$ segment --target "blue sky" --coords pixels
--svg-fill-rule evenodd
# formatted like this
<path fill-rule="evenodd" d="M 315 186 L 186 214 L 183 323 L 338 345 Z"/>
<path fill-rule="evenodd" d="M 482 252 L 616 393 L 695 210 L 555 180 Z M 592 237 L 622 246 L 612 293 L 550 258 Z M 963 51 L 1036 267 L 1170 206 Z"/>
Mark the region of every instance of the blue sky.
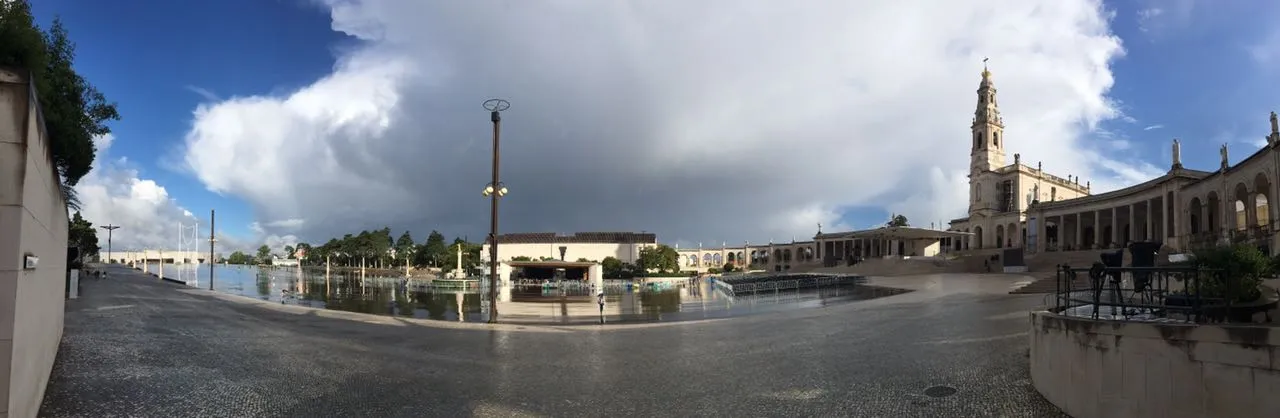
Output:
<path fill-rule="evenodd" d="M 33 4 L 40 23 L 60 15 L 78 46 L 77 69 L 118 105 L 123 119 L 113 124 L 115 139 L 110 148 L 111 158 L 127 157 L 141 178 L 155 179 L 183 207 L 204 217 L 210 207 L 218 210 L 220 229 L 234 236 L 254 237 L 250 224 L 257 220 L 251 204 L 231 193 L 214 194 L 182 163 L 182 143 L 193 122 L 193 112 L 200 103 L 258 95 L 287 94 L 333 72 L 337 55 L 357 45 L 355 39 L 332 30 L 329 11 L 311 2 L 300 0 L 228 0 L 213 2 L 134 0 L 120 2 L 41 0 Z M 1270 35 L 1265 13 L 1244 2 L 1220 2 L 1211 7 L 1189 0 L 1162 2 L 1131 0 L 1104 3 L 1113 14 L 1109 29 L 1122 40 L 1125 54 L 1110 64 L 1116 80 L 1108 95 L 1126 115 L 1100 124 L 1099 131 L 1085 135 L 1084 143 L 1105 150 L 1118 148 L 1130 161 L 1141 160 L 1162 169 L 1168 167 L 1169 139 L 1182 138 L 1184 163 L 1191 168 L 1215 168 L 1219 144 L 1229 142 L 1234 163 L 1256 150 L 1254 143 L 1265 135 L 1267 112 L 1275 108 L 1274 69 L 1259 60 Z M 891 205 L 840 206 L 838 224 L 861 227 L 887 219 Z M 420 236 L 433 227 L 430 218 L 396 223 L 393 229 L 413 229 Z M 455 227 L 450 234 L 481 236 L 484 229 Z M 954 132 L 955 141 L 967 143 L 968 133 L 961 127 Z M 997 75 L 1009 63 L 992 62 Z M 955 108 L 955 113 L 966 114 L 971 108 Z M 1163 8 L 1161 13 L 1151 13 L 1153 4 Z M 962 166 L 968 155 L 955 156 Z M 316 233 L 301 238 L 316 240 Z"/>
<path fill-rule="evenodd" d="M 154 179 L 185 207 L 203 215 L 210 208 L 218 208 L 219 229 L 233 234 L 248 236 L 252 217 L 245 203 L 233 197 L 211 193 L 199 182 L 171 163 L 178 157 L 175 150 L 190 125 L 192 111 L 205 98 L 202 91 L 222 98 L 296 88 L 328 73 L 334 62 L 333 49 L 350 40 L 330 30 L 327 12 L 302 0 L 231 0 L 211 2 L 179 2 L 159 0 L 130 0 L 122 3 L 69 0 L 41 0 L 32 4 L 40 25 L 47 25 L 55 15 L 62 18 L 77 45 L 77 69 L 111 100 L 118 104 L 122 119 L 111 126 L 116 139 L 112 146 L 112 156 L 128 156 L 146 177 Z"/>

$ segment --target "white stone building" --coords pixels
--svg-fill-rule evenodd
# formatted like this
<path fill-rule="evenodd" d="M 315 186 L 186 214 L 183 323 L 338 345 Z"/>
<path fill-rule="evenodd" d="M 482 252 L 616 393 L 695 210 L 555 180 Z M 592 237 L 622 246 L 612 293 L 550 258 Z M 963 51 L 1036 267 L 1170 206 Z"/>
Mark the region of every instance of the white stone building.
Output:
<path fill-rule="evenodd" d="M 583 259 L 599 262 L 608 257 L 614 257 L 626 263 L 634 263 L 638 260 L 641 249 L 658 246 L 656 234 L 650 233 L 618 232 L 581 232 L 569 235 L 561 235 L 554 233 L 518 233 L 498 235 L 498 261 L 508 262 L 517 257 L 527 257 L 533 260 L 547 258 L 556 260 L 573 261 Z M 487 241 L 482 248 L 480 256 L 483 262 L 488 262 L 490 246 Z"/>
<path fill-rule="evenodd" d="M 984 69 L 978 93 L 978 106 L 973 120 L 970 180 L 970 204 L 968 216 L 950 221 L 950 231 L 969 233 L 969 238 L 953 241 L 953 250 L 973 250 L 999 248 L 1025 248 L 1028 253 L 1119 248 L 1132 241 L 1153 241 L 1162 243 L 1167 251 L 1184 251 L 1199 247 L 1232 243 L 1251 243 L 1274 254 L 1277 233 L 1276 208 L 1269 203 L 1280 191 L 1275 179 L 1280 173 L 1280 124 L 1272 111 L 1265 145 L 1235 165 L 1229 163 L 1227 144 L 1221 145 L 1219 167 L 1206 171 L 1183 168 L 1179 140 L 1173 139 L 1168 172 L 1154 179 L 1115 191 L 1092 195 L 1088 181 L 1081 185 L 1078 177 L 1061 178 L 1045 173 L 1038 164 L 1034 168 L 1022 163 L 1016 154 L 1012 165 L 1005 165 L 1005 140 L 991 73 Z"/>

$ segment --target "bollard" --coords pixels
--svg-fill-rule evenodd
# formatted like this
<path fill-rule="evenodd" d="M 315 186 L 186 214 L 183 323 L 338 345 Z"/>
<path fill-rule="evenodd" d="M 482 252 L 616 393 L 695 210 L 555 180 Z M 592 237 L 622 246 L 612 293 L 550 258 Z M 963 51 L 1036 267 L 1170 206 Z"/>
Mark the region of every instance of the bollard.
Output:
<path fill-rule="evenodd" d="M 76 269 L 69 270 L 70 275 L 69 280 L 68 299 L 78 299 L 79 276 L 80 270 Z"/>

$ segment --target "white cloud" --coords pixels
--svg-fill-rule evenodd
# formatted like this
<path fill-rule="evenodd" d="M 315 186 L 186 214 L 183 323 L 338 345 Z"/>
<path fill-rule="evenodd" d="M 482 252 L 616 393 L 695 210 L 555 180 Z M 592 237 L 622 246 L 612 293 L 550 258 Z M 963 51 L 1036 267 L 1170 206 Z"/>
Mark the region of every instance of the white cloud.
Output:
<path fill-rule="evenodd" d="M 1162 129 L 1164 126 L 1160 124 L 1156 124 L 1154 125 L 1150 125 L 1143 128 L 1144 131 L 1148 131 L 1158 129 Z"/>
<path fill-rule="evenodd" d="M 649 230 L 666 240 L 717 242 L 811 236 L 819 222 L 833 232 L 840 213 L 851 206 L 878 206 L 921 220 L 960 217 L 966 205 L 969 130 L 982 57 L 990 56 L 1011 150 L 1057 174 L 1080 174 L 1098 184 L 1124 184 L 1133 178 L 1080 140 L 1102 121 L 1122 116 L 1106 94 L 1114 81 L 1108 65 L 1124 52 L 1099 1 L 1025 0 L 981 1 L 723 1 L 397 2 L 366 0 L 330 0 L 334 29 L 359 38 L 363 44 L 342 54 L 332 74 L 288 94 L 239 97 L 199 106 L 186 141 L 184 164 L 211 190 L 244 198 L 253 205 L 258 219 L 307 219 L 301 225 L 259 225 L 268 234 L 294 234 L 312 240 L 383 225 L 472 233 L 487 230 L 487 204 L 478 193 L 488 180 L 490 125 L 479 102 L 498 95 L 513 102 L 503 121 L 503 181 L 513 192 L 504 199 L 502 231 Z"/>
<path fill-rule="evenodd" d="M 76 185 L 82 208 L 81 214 L 96 226 L 117 225 L 121 227 L 112 234 L 112 249 L 117 250 L 148 249 L 177 249 L 179 237 L 179 223 L 193 225 L 197 219 L 170 198 L 166 189 L 150 179 L 142 179 L 126 158 L 112 159 L 110 151 L 115 136 L 105 135 L 94 139 L 98 150 L 97 161 L 93 170 Z M 104 252 L 107 248 L 107 234 L 100 230 L 99 239 Z"/>
<path fill-rule="evenodd" d="M 113 157 L 111 149 L 116 137 L 109 134 L 95 138 L 97 157 L 94 168 L 75 186 L 81 202 L 81 215 L 96 226 L 115 225 L 120 227 L 111 234 L 111 248 L 116 251 L 139 250 L 177 250 L 180 245 L 184 248 L 194 248 L 199 243 L 199 251 L 207 251 L 209 218 L 196 216 L 173 199 L 165 188 L 154 180 L 141 177 L 140 173 L 126 157 Z M 254 242 L 271 242 L 279 237 L 235 237 L 219 231 L 218 236 L 217 252 L 221 253 L 254 248 Z M 101 251 L 108 251 L 107 234 L 105 230 L 98 230 Z M 200 230 L 194 232 L 191 227 L 198 224 Z"/>
<path fill-rule="evenodd" d="M 219 96 L 210 90 L 201 87 L 190 85 L 185 85 L 184 88 L 200 96 L 207 102 L 216 102 L 222 100 Z"/>
<path fill-rule="evenodd" d="M 1135 17 L 1139 30 L 1145 33 L 1149 36 L 1158 38 L 1178 30 L 1186 28 L 1195 18 L 1195 10 L 1197 6 L 1197 0 L 1143 0 L 1139 2 L 1146 6 L 1138 10 Z"/>

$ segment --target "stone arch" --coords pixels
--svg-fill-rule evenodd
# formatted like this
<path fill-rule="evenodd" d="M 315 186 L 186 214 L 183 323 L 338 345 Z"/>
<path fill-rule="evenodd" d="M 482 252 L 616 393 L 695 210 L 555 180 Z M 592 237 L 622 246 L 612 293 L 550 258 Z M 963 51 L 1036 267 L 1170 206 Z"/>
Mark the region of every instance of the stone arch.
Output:
<path fill-rule="evenodd" d="M 995 248 L 1003 248 L 1005 241 L 1005 225 L 996 225 L 995 232 Z"/>
<path fill-rule="evenodd" d="M 981 226 L 973 226 L 973 235 L 971 235 L 971 241 L 972 243 L 971 248 L 976 249 L 983 249 L 983 231 Z"/>
<path fill-rule="evenodd" d="M 723 265 L 723 259 L 721 254 L 717 253 L 712 256 L 712 266 L 719 267 Z"/>
<path fill-rule="evenodd" d="M 727 256 L 727 263 L 734 263 L 737 259 L 737 254 L 733 252 L 729 252 Z"/>
<path fill-rule="evenodd" d="M 738 261 L 739 264 L 745 264 L 744 257 L 744 253 L 743 251 L 739 251 L 737 252 L 736 253 L 736 257 Z"/>
<path fill-rule="evenodd" d="M 1207 231 L 1220 231 L 1222 216 L 1221 210 L 1222 206 L 1220 197 L 1216 191 L 1210 191 L 1206 198 L 1206 213 L 1204 219 L 1206 228 L 1204 229 Z"/>
<path fill-rule="evenodd" d="M 1188 220 L 1189 231 L 1192 235 L 1201 232 L 1201 224 L 1203 220 L 1203 216 L 1202 213 L 1204 204 L 1199 197 L 1193 197 L 1189 203 L 1188 208 L 1189 213 Z"/>
<path fill-rule="evenodd" d="M 1272 216 L 1270 201 L 1272 200 L 1270 194 L 1271 187 L 1269 179 L 1263 172 L 1259 172 L 1254 179 L 1254 189 L 1255 193 L 1252 206 L 1255 213 L 1255 225 L 1262 226 L 1270 225 Z"/>
<path fill-rule="evenodd" d="M 712 266 L 712 255 L 708 253 L 709 254 L 704 254 L 702 258 L 702 261 L 705 265 Z"/>
<path fill-rule="evenodd" d="M 1233 224 L 1235 230 L 1244 230 L 1248 228 L 1249 224 L 1249 216 L 1247 210 L 1248 205 L 1245 203 L 1251 201 L 1248 188 L 1245 183 L 1241 182 L 1234 187 L 1232 195 L 1232 207 L 1234 210 L 1232 218 Z"/>
<path fill-rule="evenodd" d="M 782 250 L 780 249 L 775 249 L 773 253 L 773 258 L 774 262 L 779 262 L 783 260 L 784 259 Z"/>
<path fill-rule="evenodd" d="M 698 256 L 696 255 L 689 255 L 688 258 L 687 265 L 690 266 L 697 266 L 698 264 Z"/>
<path fill-rule="evenodd" d="M 782 261 L 788 263 L 793 259 L 792 255 L 792 251 L 789 247 L 783 251 Z"/>

